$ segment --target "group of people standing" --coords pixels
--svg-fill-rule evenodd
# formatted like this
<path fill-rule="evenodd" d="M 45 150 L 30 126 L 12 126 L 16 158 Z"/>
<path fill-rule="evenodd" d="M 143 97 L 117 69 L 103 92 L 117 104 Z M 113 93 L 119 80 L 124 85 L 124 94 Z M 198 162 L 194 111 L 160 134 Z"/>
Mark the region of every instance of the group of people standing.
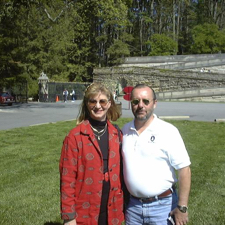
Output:
<path fill-rule="evenodd" d="M 111 92 L 101 84 L 93 83 L 85 91 L 77 121 L 77 126 L 71 130 L 64 140 L 59 164 L 60 172 L 61 217 L 66 225 L 78 225 L 82 224 L 93 225 L 119 225 L 123 224 L 132 225 L 146 224 L 165 225 L 173 224 L 184 225 L 188 223 L 188 201 L 191 183 L 190 159 L 181 136 L 177 128 L 170 124 L 158 118 L 154 113 L 157 103 L 156 95 L 152 88 L 144 84 L 137 84 L 131 92 L 131 107 L 134 117 L 132 121 L 124 125 L 121 131 L 113 122 L 121 117 Z"/>
<path fill-rule="evenodd" d="M 65 103 L 68 101 L 68 97 L 69 93 L 67 89 L 64 89 L 63 94 L 63 99 Z M 73 89 L 71 93 L 70 92 L 72 102 L 76 101 L 75 100 L 75 90 Z"/>

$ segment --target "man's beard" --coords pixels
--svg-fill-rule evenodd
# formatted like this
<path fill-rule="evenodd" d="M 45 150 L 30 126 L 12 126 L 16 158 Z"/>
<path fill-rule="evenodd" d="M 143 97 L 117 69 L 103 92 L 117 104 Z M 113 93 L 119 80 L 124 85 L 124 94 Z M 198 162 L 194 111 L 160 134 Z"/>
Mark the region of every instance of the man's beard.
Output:
<path fill-rule="evenodd" d="M 140 121 L 144 121 L 149 119 L 153 113 L 152 111 L 145 115 L 146 116 L 141 116 L 137 113 L 139 112 L 137 110 L 134 115 L 136 120 Z"/>

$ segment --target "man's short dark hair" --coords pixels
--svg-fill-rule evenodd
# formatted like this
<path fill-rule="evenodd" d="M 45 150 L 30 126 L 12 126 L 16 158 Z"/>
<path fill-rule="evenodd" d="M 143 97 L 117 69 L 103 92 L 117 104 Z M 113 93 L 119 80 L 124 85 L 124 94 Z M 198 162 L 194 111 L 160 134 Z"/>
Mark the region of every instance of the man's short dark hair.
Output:
<path fill-rule="evenodd" d="M 139 88 L 143 88 L 147 87 L 151 89 L 153 93 L 153 100 L 156 100 L 157 99 L 156 96 L 155 92 L 153 88 L 145 84 L 139 84 L 135 85 L 135 86 L 132 91 L 131 93 L 131 97 L 132 95 L 134 90 Z"/>

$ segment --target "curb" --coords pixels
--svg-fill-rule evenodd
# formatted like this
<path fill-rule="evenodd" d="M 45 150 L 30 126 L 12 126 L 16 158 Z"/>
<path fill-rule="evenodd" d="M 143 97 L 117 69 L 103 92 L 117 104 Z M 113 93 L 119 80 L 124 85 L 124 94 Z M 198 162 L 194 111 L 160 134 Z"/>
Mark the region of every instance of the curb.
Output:
<path fill-rule="evenodd" d="M 216 119 L 213 121 L 218 122 L 225 122 L 225 119 Z"/>
<path fill-rule="evenodd" d="M 158 118 L 163 119 L 188 119 L 191 117 L 189 116 L 158 116 Z"/>

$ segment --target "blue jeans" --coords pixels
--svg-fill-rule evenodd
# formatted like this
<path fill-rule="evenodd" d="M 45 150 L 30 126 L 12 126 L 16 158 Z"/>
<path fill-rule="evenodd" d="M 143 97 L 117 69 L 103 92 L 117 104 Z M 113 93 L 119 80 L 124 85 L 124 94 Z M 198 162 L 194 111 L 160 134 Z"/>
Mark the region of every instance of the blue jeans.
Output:
<path fill-rule="evenodd" d="M 150 203 L 143 203 L 138 200 L 139 199 L 133 198 L 131 195 L 130 201 L 127 207 L 125 216 L 126 220 L 126 225 L 144 225 L 148 224 L 153 225 L 168 225 L 172 224 L 166 219 L 169 217 L 169 213 L 177 206 L 178 198 L 176 191 L 174 191 L 174 192 L 166 197 L 162 198 L 160 198 L 157 200 Z"/>

